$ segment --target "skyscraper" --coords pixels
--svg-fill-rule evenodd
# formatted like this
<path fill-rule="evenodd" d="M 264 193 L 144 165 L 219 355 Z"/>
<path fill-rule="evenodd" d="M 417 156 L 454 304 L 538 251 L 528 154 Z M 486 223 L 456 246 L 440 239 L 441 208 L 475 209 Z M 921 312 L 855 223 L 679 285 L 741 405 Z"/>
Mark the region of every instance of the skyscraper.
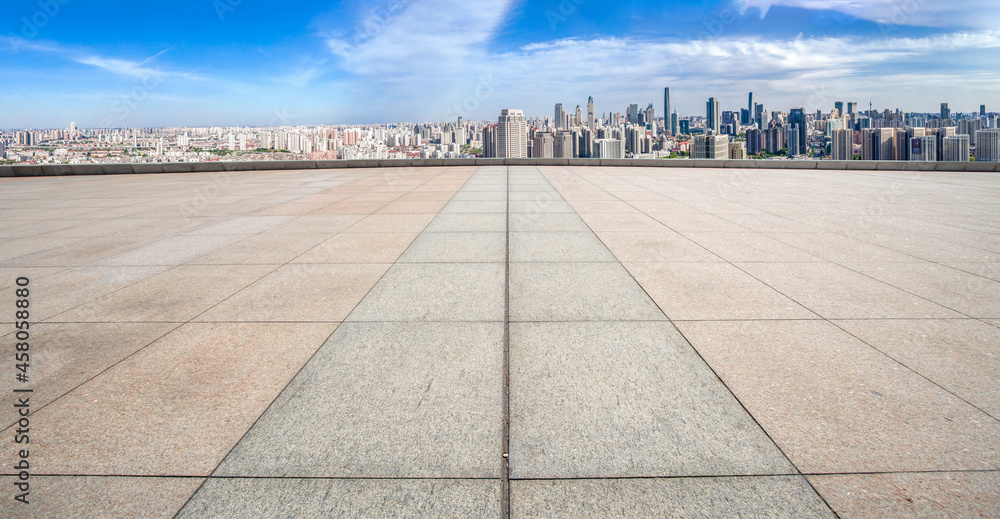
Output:
<path fill-rule="evenodd" d="M 592 133 L 596 131 L 595 124 L 595 112 L 594 101 L 591 95 L 588 100 L 588 127 Z"/>
<path fill-rule="evenodd" d="M 707 103 L 706 118 L 706 123 L 709 130 L 718 133 L 721 125 L 721 113 L 719 101 L 714 97 L 710 97 Z"/>
<path fill-rule="evenodd" d="M 951 112 L 948 103 L 941 103 L 940 116 L 941 120 L 946 120 L 951 118 Z"/>
<path fill-rule="evenodd" d="M 562 128 L 562 122 L 564 117 L 563 112 L 562 103 L 556 103 L 555 105 L 553 123 L 555 128 L 558 129 Z"/>
<path fill-rule="evenodd" d="M 840 115 L 844 115 L 844 104 L 842 101 L 838 101 L 836 102 L 835 103 L 835 108 Z"/>
<path fill-rule="evenodd" d="M 666 86 L 664 96 L 664 123 L 665 129 L 667 134 L 672 135 L 674 134 L 672 125 L 671 120 L 671 114 L 673 113 L 671 109 L 670 98 L 670 92 L 669 87 Z"/>
<path fill-rule="evenodd" d="M 833 160 L 853 160 L 853 139 L 854 131 L 846 129 L 840 129 L 832 131 L 832 141 L 831 150 Z"/>
<path fill-rule="evenodd" d="M 575 113 L 573 126 L 578 126 L 582 125 L 583 118 L 582 115 L 582 110 L 580 105 L 577 105 Z"/>
<path fill-rule="evenodd" d="M 630 104 L 628 111 L 629 115 L 628 119 L 629 123 L 635 125 L 639 124 L 639 109 L 637 104 Z"/>
<path fill-rule="evenodd" d="M 743 124 L 750 125 L 754 124 L 754 113 L 755 105 L 753 92 L 749 92 L 748 101 L 748 119 L 745 121 L 743 121 Z"/>
<path fill-rule="evenodd" d="M 987 114 L 986 109 L 986 105 L 984 104 L 980 106 L 980 110 L 979 112 L 981 117 L 985 117 Z"/>
<path fill-rule="evenodd" d="M 789 125 L 796 127 L 797 137 L 795 143 L 797 148 L 793 154 L 792 150 L 792 142 L 789 138 L 789 156 L 796 155 L 805 155 L 808 147 L 807 136 L 807 129 L 804 108 L 796 108 L 791 110 L 789 117 Z"/>
<path fill-rule="evenodd" d="M 522 110 L 514 109 L 503 109 L 498 120 L 497 135 L 497 156 L 503 158 L 527 158 L 527 130 L 526 121 Z M 561 103 L 556 108 L 561 111 Z"/>
<path fill-rule="evenodd" d="M 852 115 L 857 114 L 857 109 L 858 103 L 856 102 L 848 102 L 847 105 L 847 114 L 851 114 Z"/>
<path fill-rule="evenodd" d="M 995 162 L 1000 161 L 1000 131 L 994 129 L 989 130 L 981 130 L 977 132 L 976 139 L 977 143 L 976 148 L 976 162 Z"/>
<path fill-rule="evenodd" d="M 947 161 L 968 162 L 970 158 L 970 140 L 969 135 L 961 134 L 957 134 L 943 138 L 943 160 Z"/>

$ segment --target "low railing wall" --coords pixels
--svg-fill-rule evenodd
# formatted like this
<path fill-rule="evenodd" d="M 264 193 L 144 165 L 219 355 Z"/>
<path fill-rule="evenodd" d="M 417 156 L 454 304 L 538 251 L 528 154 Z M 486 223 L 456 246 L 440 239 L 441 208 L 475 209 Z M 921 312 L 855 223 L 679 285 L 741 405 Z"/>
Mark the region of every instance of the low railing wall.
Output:
<path fill-rule="evenodd" d="M 918 162 L 896 161 L 810 161 L 788 160 L 717 160 L 685 159 L 555 159 L 551 158 L 523 159 L 415 159 L 359 160 L 279 161 L 229 162 L 139 163 L 59 165 L 26 165 L 0 166 L 0 177 L 91 175 L 241 171 L 359 168 L 389 168 L 459 166 L 580 166 L 696 168 L 777 169 L 866 170 L 977 172 L 1000 172 L 1000 162 Z"/>

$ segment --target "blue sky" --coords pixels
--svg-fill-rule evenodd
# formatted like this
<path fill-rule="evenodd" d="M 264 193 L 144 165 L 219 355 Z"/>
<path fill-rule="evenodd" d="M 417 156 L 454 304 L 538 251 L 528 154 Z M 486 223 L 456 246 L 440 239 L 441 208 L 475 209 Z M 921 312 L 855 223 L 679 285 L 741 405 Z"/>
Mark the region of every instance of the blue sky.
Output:
<path fill-rule="evenodd" d="M 524 108 L 529 115 L 548 115 L 557 101 L 571 110 L 593 95 L 599 113 L 624 110 L 629 103 L 653 104 L 661 114 L 663 86 L 670 86 L 674 105 L 682 115 L 703 113 L 707 96 L 718 96 L 724 110 L 744 107 L 748 90 L 769 109 L 829 109 L 839 100 L 909 111 L 937 111 L 940 102 L 949 102 L 953 111 L 1000 110 L 1000 13 L 994 0 L 690 0 L 686 1 L 508 0 L 393 0 L 372 2 L 221 0 L 143 0 L 8 0 L 0 28 L 0 127 L 66 128 L 72 120 L 82 127 L 124 126 L 330 124 L 495 118 L 501 108 Z"/>

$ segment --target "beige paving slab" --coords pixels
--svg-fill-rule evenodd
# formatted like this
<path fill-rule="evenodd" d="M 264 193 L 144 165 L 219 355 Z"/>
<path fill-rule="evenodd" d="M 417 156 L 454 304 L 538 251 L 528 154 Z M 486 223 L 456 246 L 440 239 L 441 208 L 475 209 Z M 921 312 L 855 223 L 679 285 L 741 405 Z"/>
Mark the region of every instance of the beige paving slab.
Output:
<path fill-rule="evenodd" d="M 1000 373 L 1000 330 L 982 321 L 970 319 L 950 320 L 857 320 L 835 321 L 836 325 L 883 352 L 995 417 L 1000 418 L 1000 388 L 996 383 L 996 373 Z"/>
<path fill-rule="evenodd" d="M 164 238 L 144 246 L 105 258 L 97 262 L 98 265 L 117 266 L 160 265 L 175 265 L 187 262 L 230 245 L 247 237 L 248 235 L 185 235 Z"/>
<path fill-rule="evenodd" d="M 17 264 L 16 261 L 9 261 L 18 258 L 64 246 L 84 239 L 82 238 L 47 238 L 43 236 L 33 237 L 23 238 L 3 239 L 4 248 L 0 248 L 0 261 L 7 261 L 13 264 Z"/>
<path fill-rule="evenodd" d="M 283 322 L 287 321 L 314 322 L 339 322 L 345 318 L 380 279 L 391 266 L 387 263 L 368 263 L 364 264 L 296 264 L 284 265 L 197 317 L 197 321 L 232 321 Z"/>
<path fill-rule="evenodd" d="M 59 272 L 65 271 L 69 267 L 0 267 L 0 290 L 15 286 L 17 279 L 21 277 L 27 277 L 31 282 Z"/>
<path fill-rule="evenodd" d="M 644 233 L 657 233 L 668 230 L 662 223 L 644 214 L 638 212 L 628 213 L 585 213 L 579 213 L 590 228 L 599 234 L 603 231 Z"/>
<path fill-rule="evenodd" d="M 344 230 L 345 233 L 380 233 L 384 232 L 395 233 L 417 233 L 422 232 L 433 219 L 434 215 L 424 214 L 373 214 L 362 219 Z"/>
<path fill-rule="evenodd" d="M 42 321 L 113 292 L 166 271 L 169 267 L 161 266 L 151 267 L 84 267 L 65 269 L 42 278 L 36 279 L 29 278 L 30 317 L 32 321 Z M 9 308 L 14 308 L 15 292 L 11 290 L 2 290 L 0 294 L 0 303 Z M 0 322 L 13 322 L 13 314 L 0 315 Z"/>
<path fill-rule="evenodd" d="M 123 236 L 114 235 L 91 238 L 87 238 L 62 246 L 0 262 L 0 265 L 28 267 L 26 266 L 80 266 L 139 248 L 148 244 L 154 240 L 147 237 Z"/>
<path fill-rule="evenodd" d="M 670 323 L 615 322 L 611 323 L 511 323 L 510 335 L 510 472 L 512 478 L 555 478 L 636 477 L 790 473 L 795 470 Z"/>
<path fill-rule="evenodd" d="M 888 264 L 850 264 L 846 266 L 891 285 L 915 294 L 972 317 L 983 318 L 1000 318 L 1000 282 L 944 266 L 925 262 L 918 263 Z"/>
<path fill-rule="evenodd" d="M 1000 467 L 1000 422 L 973 407 L 829 323 L 818 321 L 748 321 L 740 322 L 677 322 L 679 329 L 801 471 L 808 473 L 827 473 L 926 470 L 994 470 Z"/>
<path fill-rule="evenodd" d="M 871 474 L 808 476 L 811 483 L 842 519 L 877 517 L 883 518 L 972 517 L 995 517 L 1000 515 L 1000 499 L 996 491 L 1000 486 L 1000 473 L 995 472 L 968 472 Z"/>
<path fill-rule="evenodd" d="M 34 414 L 32 425 L 33 462 L 37 474 L 142 475 L 178 475 L 207 476 L 335 328 L 334 324 L 234 324 L 194 323 L 185 325 Z M 100 416 L 101 427 L 94 427 L 94 417 Z"/>
<path fill-rule="evenodd" d="M 146 278 L 48 319 L 52 322 L 185 322 L 206 311 L 238 291 L 250 285 L 274 269 L 273 265 L 194 265 L 177 267 Z M 113 272 L 121 271 L 120 267 Z"/>
<path fill-rule="evenodd" d="M 321 234 L 280 234 L 262 233 L 239 241 L 233 244 L 192 260 L 189 264 L 215 264 L 219 265 L 230 264 L 283 264 L 293 260 L 326 240 L 326 236 Z"/>
<path fill-rule="evenodd" d="M 203 478 L 149 478 L 127 477 L 71 476 L 32 476 L 29 504 L 25 505 L 15 501 L 11 496 L 0 501 L 0 514 L 4 517 L 26 517 L 76 519 L 131 517 L 158 518 L 168 519 L 174 516 L 202 483 Z M 0 481 L 5 489 L 13 488 L 14 476 L 0 476 Z"/>
<path fill-rule="evenodd" d="M 42 323 L 31 325 L 29 339 L 30 349 L 29 368 L 32 410 L 35 411 L 159 338 L 179 325 L 175 323 L 138 324 L 134 323 L 88 323 L 56 324 Z M 1 402 L 9 408 L 16 402 L 18 396 L 11 391 L 19 385 L 13 376 L 3 377 L 0 389 L 3 393 Z M 4 416 L 2 427 L 6 427 L 15 421 L 15 415 Z"/>
<path fill-rule="evenodd" d="M 774 239 L 803 250 L 813 255 L 839 264 L 852 263 L 871 263 L 882 264 L 896 262 L 913 262 L 915 257 L 849 237 L 834 233 L 825 232 L 821 233 L 803 232 L 797 233 L 776 233 L 767 235 Z"/>
<path fill-rule="evenodd" d="M 666 517 L 707 518 L 742 517 L 765 518 L 829 518 L 836 517 L 801 476 L 766 477 L 684 478 L 656 479 L 606 479 L 515 481 L 511 482 L 511 516 L 521 518 L 564 518 L 597 517 L 659 518 Z"/>
<path fill-rule="evenodd" d="M 383 233 L 341 233 L 334 236 L 294 259 L 292 263 L 355 263 L 359 264 L 370 263 L 394 263 L 417 237 L 419 233 Z"/>
<path fill-rule="evenodd" d="M 706 250 L 696 243 L 677 233 L 663 227 L 660 231 L 650 232 L 621 232 L 597 231 L 597 235 L 614 255 L 622 262 L 668 262 L 723 261 L 719 257 Z"/>
<path fill-rule="evenodd" d="M 833 319 L 868 318 L 946 318 L 963 317 L 962 314 L 844 267 L 830 263 L 736 263 L 738 267 L 824 318 Z"/>
<path fill-rule="evenodd" d="M 344 323 L 227 457 L 215 476 L 314 477 L 499 477 L 501 448 L 503 323 Z"/>
<path fill-rule="evenodd" d="M 552 321 L 665 320 L 664 315 L 619 263 L 511 263 L 509 267 L 510 285 L 510 321 Z"/>
<path fill-rule="evenodd" d="M 791 246 L 780 242 L 762 233 L 746 232 L 735 233 L 697 232 L 681 232 L 682 235 L 711 252 L 730 262 L 767 262 L 780 263 L 803 262 L 825 262 L 823 259 Z"/>
<path fill-rule="evenodd" d="M 185 518 L 222 517 L 252 517 L 282 519 L 289 517 L 426 517 L 459 518 L 499 516 L 500 510 L 500 485 L 498 480 L 407 480 L 307 479 L 256 479 L 210 479 L 177 517 Z"/>
<path fill-rule="evenodd" d="M 635 279 L 666 314 L 671 320 L 729 320 L 752 319 L 819 319 L 817 315 L 729 263 L 709 262 L 689 263 L 626 263 L 626 267 Z"/>
<path fill-rule="evenodd" d="M 350 215 L 310 215 L 302 216 L 286 223 L 273 228 L 265 232 L 265 234 L 275 233 L 282 234 L 322 234 L 331 236 L 345 230 L 365 218 L 367 215 L 359 214 L 352 214 Z"/>

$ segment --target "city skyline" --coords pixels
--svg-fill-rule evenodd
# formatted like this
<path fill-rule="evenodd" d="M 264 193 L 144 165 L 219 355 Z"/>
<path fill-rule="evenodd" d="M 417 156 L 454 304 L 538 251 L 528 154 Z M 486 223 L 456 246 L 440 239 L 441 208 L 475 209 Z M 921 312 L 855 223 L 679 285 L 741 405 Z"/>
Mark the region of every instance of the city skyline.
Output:
<path fill-rule="evenodd" d="M 718 99 L 724 111 L 745 106 L 748 90 L 771 109 L 829 110 L 836 100 L 853 101 L 907 111 L 927 111 L 946 101 L 954 112 L 974 112 L 981 104 L 1000 106 L 1000 73 L 992 65 L 1000 34 L 991 28 L 1000 17 L 985 1 L 950 4 L 929 1 L 909 3 L 794 0 L 713 0 L 700 3 L 625 1 L 611 6 L 579 0 L 556 2 L 485 1 L 472 10 L 456 0 L 400 0 L 379 4 L 301 2 L 276 8 L 231 0 L 191 3 L 152 1 L 140 6 L 112 0 L 97 6 L 63 0 L 8 5 L 8 15 L 0 25 L 0 66 L 9 74 L 0 89 L 0 128 L 56 128 L 74 121 L 83 127 L 248 126 L 378 123 L 491 119 L 503 108 L 520 107 L 528 114 L 551 113 L 553 98 L 570 109 L 594 96 L 597 114 L 623 111 L 627 105 L 653 103 L 660 113 L 664 84 L 671 87 L 671 103 L 683 116 L 702 113 L 707 92 Z"/>

